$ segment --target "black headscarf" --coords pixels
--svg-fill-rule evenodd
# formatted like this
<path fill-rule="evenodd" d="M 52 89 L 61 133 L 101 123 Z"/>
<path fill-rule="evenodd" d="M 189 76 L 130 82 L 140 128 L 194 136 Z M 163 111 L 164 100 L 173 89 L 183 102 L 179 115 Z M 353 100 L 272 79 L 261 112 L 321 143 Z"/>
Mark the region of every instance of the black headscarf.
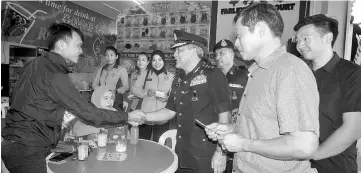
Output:
<path fill-rule="evenodd" d="M 151 62 L 149 63 L 153 72 L 157 75 L 157 76 L 163 72 L 166 74 L 167 73 L 165 69 L 165 54 L 163 52 L 159 50 L 156 50 L 152 52 L 151 57 Z M 159 55 L 163 61 L 164 63 L 163 67 L 159 70 L 157 70 L 153 67 L 152 63 L 154 55 Z"/>

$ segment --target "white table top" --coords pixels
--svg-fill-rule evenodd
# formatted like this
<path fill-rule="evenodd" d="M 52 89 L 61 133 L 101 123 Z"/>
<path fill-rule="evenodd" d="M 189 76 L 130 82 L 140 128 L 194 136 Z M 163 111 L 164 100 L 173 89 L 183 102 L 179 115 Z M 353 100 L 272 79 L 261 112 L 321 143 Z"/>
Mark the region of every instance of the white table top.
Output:
<path fill-rule="evenodd" d="M 133 145 L 128 142 L 127 151 L 126 150 L 127 158 L 123 161 L 119 162 L 115 161 L 100 161 L 96 159 L 98 152 L 104 152 L 105 149 L 107 153 L 108 152 L 115 152 L 115 144 L 107 144 L 107 147 L 103 148 L 94 149 L 94 151 L 90 153 L 87 161 L 72 160 L 73 157 L 68 158 L 66 162 L 62 164 L 57 164 L 49 163 L 48 166 L 53 173 L 66 173 L 64 172 L 73 173 L 173 173 L 177 170 L 178 166 L 178 157 L 174 151 L 166 146 L 160 144 L 152 141 L 140 139 L 138 145 Z M 78 155 L 74 152 L 74 156 Z"/>

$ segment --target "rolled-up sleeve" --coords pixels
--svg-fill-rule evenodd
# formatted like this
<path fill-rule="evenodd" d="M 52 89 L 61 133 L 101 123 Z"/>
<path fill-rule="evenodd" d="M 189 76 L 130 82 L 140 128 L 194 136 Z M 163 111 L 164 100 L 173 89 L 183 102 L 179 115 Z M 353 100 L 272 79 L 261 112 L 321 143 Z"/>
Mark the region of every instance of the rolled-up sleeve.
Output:
<path fill-rule="evenodd" d="M 211 90 L 213 103 L 215 110 L 215 111 L 217 114 L 229 111 L 231 110 L 231 106 L 229 97 L 230 93 L 228 92 L 230 92 L 227 79 L 226 77 L 220 69 L 216 68 L 215 68 L 211 74 L 209 78 L 210 80 Z"/>
<path fill-rule="evenodd" d="M 61 74 L 56 74 L 50 79 L 48 84 L 49 86 L 47 92 L 50 98 L 55 102 L 63 106 L 67 110 L 91 125 L 99 126 L 108 125 L 115 125 L 119 124 L 124 123 L 128 120 L 128 114 L 122 111 L 112 111 L 98 108 L 94 105 L 88 102 L 71 83 L 69 78 L 65 75 Z"/>
<path fill-rule="evenodd" d="M 275 95 L 278 120 L 281 135 L 292 132 L 301 131 L 313 131 L 319 137 L 319 94 L 317 88 L 317 84 L 315 79 L 310 69 L 304 69 L 295 67 L 291 67 L 279 72 L 280 76 L 276 85 L 276 90 Z"/>

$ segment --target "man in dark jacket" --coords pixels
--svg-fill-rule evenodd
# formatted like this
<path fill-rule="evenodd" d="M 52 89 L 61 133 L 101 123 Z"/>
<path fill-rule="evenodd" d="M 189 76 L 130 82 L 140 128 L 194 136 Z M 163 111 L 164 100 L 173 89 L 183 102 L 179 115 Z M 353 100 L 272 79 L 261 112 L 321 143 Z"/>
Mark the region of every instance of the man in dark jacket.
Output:
<path fill-rule="evenodd" d="M 49 27 L 49 41 L 48 45 L 50 52 L 45 52 L 42 56 L 35 59 L 28 63 L 23 69 L 15 88 L 12 103 L 5 120 L 5 126 L 2 132 L 2 159 L 9 171 L 13 173 L 46 173 L 47 171 L 45 159 L 50 149 L 56 146 L 59 139 L 62 126 L 76 117 L 73 116 L 63 116 L 66 110 L 82 120 L 82 121 L 94 126 L 115 125 L 123 123 L 128 120 L 128 116 L 126 112 L 121 112 L 99 109 L 92 104 L 88 103 L 71 82 L 68 76 L 69 70 L 68 62 L 77 63 L 79 56 L 82 52 L 83 35 L 80 30 L 69 25 L 65 24 L 55 24 Z M 139 115 L 135 112 L 129 114 L 130 120 L 139 121 Z"/>

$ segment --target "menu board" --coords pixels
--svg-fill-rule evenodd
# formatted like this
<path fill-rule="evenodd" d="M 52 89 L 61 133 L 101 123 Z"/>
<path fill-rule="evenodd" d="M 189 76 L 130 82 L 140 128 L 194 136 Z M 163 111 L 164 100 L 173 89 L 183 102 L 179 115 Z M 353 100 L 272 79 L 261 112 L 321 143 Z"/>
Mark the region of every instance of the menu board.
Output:
<path fill-rule="evenodd" d="M 47 28 L 53 23 L 67 23 L 81 30 L 85 37 L 83 45 L 84 58 L 76 65 L 76 69 L 81 72 L 92 72 L 94 69 L 94 61 L 99 61 L 99 59 L 103 53 L 106 46 L 115 44 L 116 38 L 116 21 L 110 18 L 69 1 L 47 1 L 39 0 L 37 1 L 2 1 L 2 40 L 5 41 L 47 48 L 48 36 Z"/>
<path fill-rule="evenodd" d="M 138 53 L 143 51 L 150 52 L 157 49 L 169 54 L 173 52 L 170 48 L 174 41 L 173 31 L 176 29 L 181 30 L 204 37 L 209 41 L 211 15 L 209 6 L 201 3 L 179 1 L 150 2 L 143 6 L 137 6 L 127 10 L 118 16 L 117 25 L 117 35 L 116 48 L 120 50 L 120 52 L 125 53 L 133 52 Z"/>

